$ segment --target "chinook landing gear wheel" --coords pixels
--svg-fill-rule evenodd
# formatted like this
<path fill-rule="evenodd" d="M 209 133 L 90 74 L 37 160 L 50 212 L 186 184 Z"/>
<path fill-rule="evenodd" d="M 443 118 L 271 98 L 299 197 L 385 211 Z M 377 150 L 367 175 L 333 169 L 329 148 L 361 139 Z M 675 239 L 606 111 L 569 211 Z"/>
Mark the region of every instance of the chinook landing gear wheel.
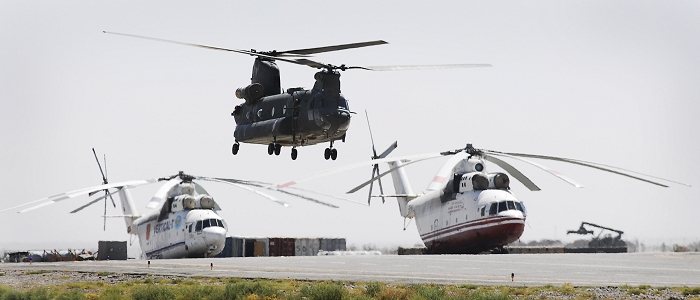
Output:
<path fill-rule="evenodd" d="M 274 146 L 274 154 L 278 156 L 281 152 L 281 148 L 282 148 L 281 144 L 279 144 L 275 143 Z"/>
<path fill-rule="evenodd" d="M 297 149 L 296 148 L 292 148 L 291 152 L 291 156 L 292 160 L 296 160 L 298 153 Z"/>
<path fill-rule="evenodd" d="M 331 156 L 331 150 L 330 148 L 326 148 L 324 153 L 324 157 L 327 161 Z"/>
<path fill-rule="evenodd" d="M 270 143 L 268 146 L 268 155 L 272 155 L 274 153 L 275 147 L 273 143 Z"/>
<path fill-rule="evenodd" d="M 237 142 L 233 144 L 232 149 L 232 154 L 235 155 L 238 153 L 239 149 L 239 142 L 238 144 Z"/>
<path fill-rule="evenodd" d="M 331 149 L 330 157 L 332 160 L 336 160 L 337 156 L 337 150 L 335 149 Z"/>

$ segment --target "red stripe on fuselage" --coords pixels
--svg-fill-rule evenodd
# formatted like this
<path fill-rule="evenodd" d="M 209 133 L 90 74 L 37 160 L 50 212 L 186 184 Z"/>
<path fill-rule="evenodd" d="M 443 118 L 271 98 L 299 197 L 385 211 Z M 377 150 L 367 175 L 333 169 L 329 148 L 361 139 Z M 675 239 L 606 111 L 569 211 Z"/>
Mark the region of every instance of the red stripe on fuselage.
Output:
<path fill-rule="evenodd" d="M 424 240 L 428 240 L 437 236 L 449 233 L 458 230 L 462 229 L 471 230 L 472 228 L 477 226 L 491 224 L 506 221 L 520 221 L 523 225 L 525 218 L 501 217 L 495 216 L 497 217 L 489 217 L 482 219 L 476 220 L 454 225 L 434 231 L 428 233 L 420 236 Z"/>

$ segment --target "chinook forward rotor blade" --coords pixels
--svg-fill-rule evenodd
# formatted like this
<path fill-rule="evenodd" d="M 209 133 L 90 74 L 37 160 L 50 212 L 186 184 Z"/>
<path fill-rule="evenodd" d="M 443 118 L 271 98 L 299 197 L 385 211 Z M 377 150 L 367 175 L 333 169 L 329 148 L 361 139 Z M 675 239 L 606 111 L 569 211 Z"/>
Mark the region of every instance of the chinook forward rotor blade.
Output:
<path fill-rule="evenodd" d="M 255 52 L 244 50 L 225 48 L 192 43 L 188 43 L 171 40 L 149 37 L 130 34 L 111 32 L 107 31 L 103 31 L 103 33 L 118 35 L 137 38 L 145 39 L 155 41 L 171 43 L 202 48 L 216 50 L 232 52 L 270 59 L 273 60 L 278 60 L 296 64 L 305 65 L 309 65 L 313 63 L 319 64 L 325 66 L 325 65 L 308 60 L 304 60 L 304 62 L 300 62 L 296 60 L 288 59 L 260 52 Z"/>
<path fill-rule="evenodd" d="M 532 191 L 537 191 L 542 190 L 538 186 L 518 170 L 511 165 L 495 157 L 487 155 L 483 155 L 484 159 L 493 163 L 497 165 L 503 169 L 516 179 L 523 184 Z"/>
<path fill-rule="evenodd" d="M 505 154 L 521 157 L 536 158 L 541 159 L 558 161 L 570 163 L 588 167 L 615 174 L 627 177 L 663 187 L 668 187 L 667 185 L 635 176 L 611 169 L 610 168 L 618 169 L 626 172 L 633 173 L 670 182 L 691 187 L 691 185 L 667 179 L 634 171 L 628 170 L 613 166 L 573 159 L 550 156 L 518 153 L 502 153 Z M 489 152 L 498 153 L 502 152 L 493 151 L 489 150 Z"/>
<path fill-rule="evenodd" d="M 287 54 L 298 55 L 307 55 L 319 53 L 335 51 L 364 47 L 372 46 L 377 45 L 388 44 L 386 41 L 380 40 L 373 41 L 354 43 L 313 48 L 302 49 L 274 52 L 278 55 L 286 56 Z"/>

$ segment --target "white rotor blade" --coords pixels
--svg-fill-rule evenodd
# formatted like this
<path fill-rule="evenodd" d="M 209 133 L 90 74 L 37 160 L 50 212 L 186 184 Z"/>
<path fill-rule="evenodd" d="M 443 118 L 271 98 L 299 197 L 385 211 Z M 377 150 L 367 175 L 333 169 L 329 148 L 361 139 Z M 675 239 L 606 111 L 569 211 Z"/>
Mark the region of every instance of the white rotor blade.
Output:
<path fill-rule="evenodd" d="M 623 173 L 609 168 L 613 168 L 628 172 L 637 174 L 666 181 L 683 185 L 690 187 L 691 185 L 667 179 L 633 171 L 613 166 L 598 163 L 590 162 L 574 159 L 564 158 L 551 156 L 537 155 L 517 153 L 505 153 L 510 155 L 517 156 L 550 160 L 560 161 L 575 164 L 592 168 L 612 173 L 646 182 L 651 184 L 658 185 L 664 187 L 669 187 L 663 184 L 642 178 Z"/>
<path fill-rule="evenodd" d="M 415 160 L 410 161 L 399 166 L 394 167 L 388 170 L 359 185 L 347 192 L 346 193 L 346 194 L 350 194 L 355 192 L 368 185 L 386 175 L 397 169 L 404 167 L 413 163 L 429 159 L 434 157 L 429 157 L 431 158 L 427 158 Z"/>
<path fill-rule="evenodd" d="M 511 165 L 497 158 L 490 156 L 484 154 L 483 158 L 497 165 L 502 168 L 512 176 L 523 184 L 532 191 L 537 191 L 542 190 L 538 186 L 523 174 Z"/>
<path fill-rule="evenodd" d="M 500 156 L 507 157 L 525 162 L 541 169 L 553 175 L 578 188 L 583 188 L 584 186 L 571 179 L 555 170 L 529 160 L 524 159 L 520 157 L 515 156 L 503 153 L 485 150 L 483 151 L 493 156 Z"/>
<path fill-rule="evenodd" d="M 156 208 L 167 198 L 167 194 L 169 190 L 178 184 L 183 180 L 178 177 L 176 177 L 169 180 L 161 186 L 158 190 L 152 197 L 146 207 L 150 209 Z"/>
<path fill-rule="evenodd" d="M 105 184 L 72 191 L 48 197 L 33 201 L 0 211 L 1 212 L 11 210 L 31 204 L 41 202 L 41 204 L 19 211 L 19 213 L 23 213 L 58 202 L 68 199 L 84 195 L 93 192 L 112 188 L 129 187 L 133 187 L 151 183 L 157 182 L 157 179 L 149 179 L 145 180 L 136 180 L 117 183 Z"/>
<path fill-rule="evenodd" d="M 221 178 L 208 178 L 200 177 L 200 179 L 208 180 L 209 179 L 214 179 L 220 182 L 223 181 L 227 183 L 234 184 L 247 185 L 282 193 L 289 195 L 307 200 L 313 202 L 317 204 L 328 206 L 334 208 L 338 208 L 338 206 L 329 203 L 313 198 L 300 194 L 291 192 L 284 190 L 280 190 L 273 187 L 273 184 L 269 183 L 249 181 L 235 179 Z"/>
<path fill-rule="evenodd" d="M 279 200 L 267 194 L 246 186 L 242 184 L 236 183 L 229 181 L 215 178 L 203 177 L 199 177 L 196 179 L 223 183 L 235 186 L 249 191 L 257 194 L 269 200 L 289 208 L 289 204 Z"/>
<path fill-rule="evenodd" d="M 376 164 L 396 161 L 400 161 L 407 164 L 414 161 L 420 161 L 443 156 L 445 154 L 439 153 L 427 153 L 401 157 L 370 160 L 352 164 L 337 168 L 327 170 L 291 181 L 277 185 L 276 189 L 282 189 L 301 183 L 309 181 L 330 175 L 362 167 L 371 166 Z"/>

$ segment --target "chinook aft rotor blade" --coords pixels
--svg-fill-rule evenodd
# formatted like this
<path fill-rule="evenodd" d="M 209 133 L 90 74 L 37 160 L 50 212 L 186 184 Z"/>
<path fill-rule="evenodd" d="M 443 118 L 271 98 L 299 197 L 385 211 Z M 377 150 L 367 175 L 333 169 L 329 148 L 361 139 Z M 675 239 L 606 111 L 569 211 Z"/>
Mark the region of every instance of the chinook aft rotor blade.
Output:
<path fill-rule="evenodd" d="M 683 185 L 690 187 L 691 185 L 667 179 L 655 176 L 637 172 L 613 166 L 573 159 L 550 156 L 528 154 L 518 153 L 503 153 L 509 155 L 521 157 L 536 158 L 541 159 L 558 161 L 570 163 L 588 167 L 615 174 L 627 177 L 663 187 L 668 187 L 667 185 L 642 178 L 611 169 L 610 168 L 618 169 L 626 172 L 633 173 L 670 182 Z M 492 151 L 488 151 L 495 153 L 499 153 L 501 152 Z"/>
<path fill-rule="evenodd" d="M 487 155 L 483 155 L 484 159 L 493 163 L 497 165 L 503 169 L 516 179 L 526 186 L 526 187 L 532 191 L 537 191 L 542 190 L 538 186 L 518 170 L 511 165 L 495 157 Z"/>
<path fill-rule="evenodd" d="M 368 70 L 375 71 L 397 71 L 420 70 L 428 70 L 447 69 L 464 68 L 487 67 L 492 67 L 492 64 L 444 64 L 440 65 L 408 65 L 386 66 L 376 66 L 354 67 L 347 67 L 350 68 L 356 69 L 355 68 Z"/>

